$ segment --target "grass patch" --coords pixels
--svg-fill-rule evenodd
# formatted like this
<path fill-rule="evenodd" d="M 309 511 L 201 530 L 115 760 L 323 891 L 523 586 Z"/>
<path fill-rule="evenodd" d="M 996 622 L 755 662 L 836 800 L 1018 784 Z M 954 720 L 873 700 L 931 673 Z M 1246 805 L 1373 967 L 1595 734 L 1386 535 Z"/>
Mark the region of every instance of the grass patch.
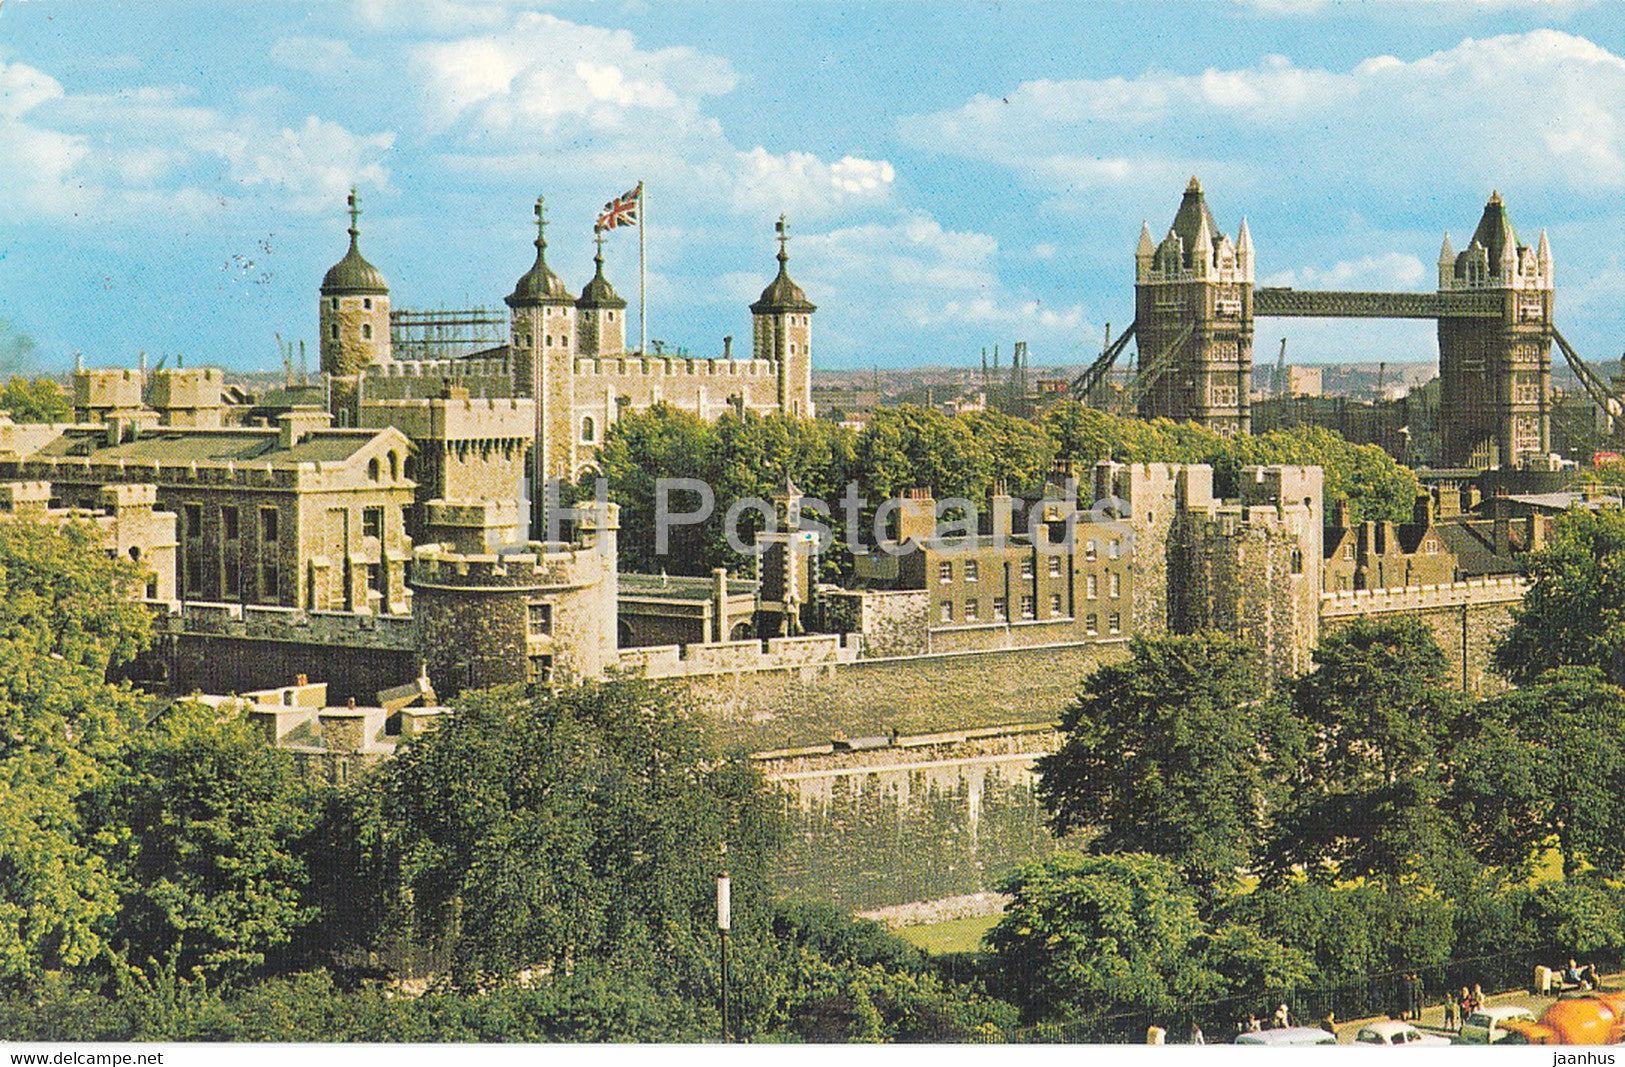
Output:
<path fill-rule="evenodd" d="M 983 937 L 1000 919 L 1001 915 L 988 915 L 899 928 L 893 931 L 897 936 L 920 948 L 931 956 L 975 952 L 981 950 Z"/>

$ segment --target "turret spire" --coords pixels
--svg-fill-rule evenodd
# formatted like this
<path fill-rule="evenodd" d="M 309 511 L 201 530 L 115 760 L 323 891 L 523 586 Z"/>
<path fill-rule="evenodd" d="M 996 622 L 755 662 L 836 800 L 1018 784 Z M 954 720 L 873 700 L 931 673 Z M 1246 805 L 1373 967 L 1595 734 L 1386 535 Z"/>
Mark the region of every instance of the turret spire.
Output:
<path fill-rule="evenodd" d="M 348 209 L 350 217 L 350 226 L 348 232 L 351 242 L 351 247 L 356 249 L 359 234 L 358 221 L 361 211 L 359 206 L 358 195 L 356 187 L 352 186 L 348 195 Z"/>

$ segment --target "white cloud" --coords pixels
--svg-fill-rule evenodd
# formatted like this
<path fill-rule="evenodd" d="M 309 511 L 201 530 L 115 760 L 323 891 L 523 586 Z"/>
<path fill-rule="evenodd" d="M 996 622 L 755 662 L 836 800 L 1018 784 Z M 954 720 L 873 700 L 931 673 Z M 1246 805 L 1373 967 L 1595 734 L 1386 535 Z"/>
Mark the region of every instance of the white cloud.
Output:
<path fill-rule="evenodd" d="M 1346 182 L 1354 171 L 1365 184 L 1409 188 L 1441 180 L 1474 188 L 1499 175 L 1531 185 L 1596 193 L 1625 189 L 1625 130 L 1618 101 L 1625 100 L 1625 59 L 1585 39 L 1549 29 L 1527 33 L 1475 40 L 1408 62 L 1388 55 L 1370 58 L 1343 72 L 1298 67 L 1282 56 L 1270 56 L 1249 68 L 1180 73 L 1153 70 L 1134 78 L 1025 82 L 1005 97 L 978 96 L 956 110 L 903 119 L 901 134 L 916 147 L 1013 165 L 1027 172 L 1034 184 L 1057 191 L 1136 183 L 1147 175 L 1192 168 L 1218 142 L 1235 146 L 1231 158 L 1252 158 L 1254 183 L 1278 189 L 1285 174 L 1301 185 L 1303 175 L 1314 175 L 1322 187 Z"/>
<path fill-rule="evenodd" d="M 8 163 L 0 172 L 0 200 L 22 208 L 14 215 L 95 220 L 136 217 L 185 218 L 247 196 L 270 197 L 281 211 L 308 213 L 330 208 L 350 184 L 388 187 L 387 160 L 394 133 L 355 134 L 338 124 L 311 116 L 296 126 L 283 126 L 252 113 L 231 113 L 194 103 L 195 94 L 185 87 L 148 85 L 107 94 L 72 94 L 48 74 L 23 64 L 0 64 L 0 154 Z"/>
<path fill-rule="evenodd" d="M 347 41 L 330 38 L 304 36 L 281 38 L 272 47 L 268 55 L 274 62 L 286 68 L 305 72 L 330 81 L 355 76 L 357 72 L 377 70 L 377 65 L 358 56 Z"/>
<path fill-rule="evenodd" d="M 543 13 L 520 11 L 499 30 L 416 45 L 411 53 L 429 134 L 455 143 L 440 158 L 463 173 L 501 175 L 535 171 L 537 157 L 545 155 L 550 173 L 570 176 L 559 183 L 609 187 L 636 173 L 659 185 L 659 196 L 680 199 L 689 211 L 759 216 L 785 212 L 814 217 L 850 204 L 885 203 L 897 175 L 890 161 L 849 154 L 833 161 L 805 151 L 737 146 L 707 109 L 709 100 L 733 91 L 740 77 L 726 59 L 685 47 L 644 49 L 631 33 L 578 24 Z"/>
<path fill-rule="evenodd" d="M 1436 278 L 1420 259 L 1412 255 L 1391 252 L 1352 260 L 1342 260 L 1325 269 L 1309 266 L 1274 273 L 1261 280 L 1262 285 L 1298 287 L 1309 289 L 1399 291 L 1429 289 Z"/>
<path fill-rule="evenodd" d="M 828 294 L 827 307 L 837 313 L 929 331 L 965 327 L 997 327 L 1038 333 L 1037 341 L 1076 331 L 1086 320 L 1081 306 L 1049 307 L 1029 296 L 1011 291 L 1002 281 L 997 270 L 998 242 L 985 233 L 948 230 L 929 214 L 913 210 L 888 221 L 841 228 L 828 233 L 800 238 L 805 266 L 798 269 L 798 278 L 813 292 Z"/>

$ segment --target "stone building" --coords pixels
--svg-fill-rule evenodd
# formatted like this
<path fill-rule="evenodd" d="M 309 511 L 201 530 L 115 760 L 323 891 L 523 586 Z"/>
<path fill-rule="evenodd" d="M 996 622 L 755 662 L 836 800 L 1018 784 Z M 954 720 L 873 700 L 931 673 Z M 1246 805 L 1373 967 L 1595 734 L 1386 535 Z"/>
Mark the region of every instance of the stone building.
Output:
<path fill-rule="evenodd" d="M 500 546 L 493 551 L 459 551 L 449 545 L 421 546 L 415 551 L 412 576 L 416 641 L 437 692 L 447 697 L 469 688 L 518 683 L 569 684 L 603 677 L 617 661 L 617 561 L 618 506 L 587 502 L 572 510 L 573 536 L 568 542 Z"/>
<path fill-rule="evenodd" d="M 1447 534 L 1435 523 L 1435 501 L 1431 493 L 1417 496 L 1411 524 L 1368 520 L 1353 526 L 1348 501 L 1339 501 L 1325 531 L 1323 577 L 1324 592 L 1366 589 L 1392 588 L 1449 583 L 1457 579 L 1457 559 L 1446 543 Z"/>
<path fill-rule="evenodd" d="M 1446 233 L 1439 257 L 1439 293 L 1477 293 L 1494 298 L 1494 317 L 1440 317 L 1438 321 L 1444 466 L 1482 469 L 1499 465 L 1516 466 L 1531 457 L 1544 458 L 1550 451 L 1552 314 L 1555 288 L 1551 253 L 1544 229 L 1534 250 L 1519 242 L 1499 193 L 1493 193 L 1467 248 L 1457 255 Z"/>
<path fill-rule="evenodd" d="M 142 428 L 149 420 L 144 416 L 126 421 L 116 412 L 101 426 L 59 426 L 50 438 L 23 454 L 0 452 L 0 479 L 44 482 L 52 485 L 53 507 L 105 508 L 109 488 L 148 488 L 153 506 L 178 517 L 178 577 L 175 599 L 278 606 L 375 614 L 403 614 L 409 609 L 405 570 L 409 552 L 402 511 L 412 501 L 414 486 L 403 470 L 411 446 L 398 429 L 329 429 L 327 412 L 306 410 L 285 414 L 278 428 L 238 427 L 218 429 Z M 89 371 L 93 381 L 108 377 Z"/>
<path fill-rule="evenodd" d="M 143 574 L 143 596 L 149 600 L 174 600 L 176 596 L 176 515 L 155 509 L 156 491 L 152 485 L 122 484 L 101 487 L 96 508 L 52 506 L 55 491 L 48 481 L 0 483 L 0 520 L 17 519 L 56 524 L 83 522 L 97 529 L 102 546 L 109 554 L 135 564 Z"/>
<path fill-rule="evenodd" d="M 1166 237 L 1154 244 L 1148 227 L 1143 225 L 1136 252 L 1136 318 L 1139 346 L 1139 413 L 1146 418 L 1163 417 L 1197 422 L 1225 435 L 1250 432 L 1249 400 L 1253 339 L 1253 248 L 1245 219 L 1234 242 L 1220 231 L 1196 178 L 1192 177 Z"/>
<path fill-rule="evenodd" d="M 533 402 L 529 474 L 533 487 L 554 478 L 572 481 L 591 469 L 597 447 L 622 412 L 666 403 L 710 419 L 730 411 L 811 415 L 812 304 L 787 272 L 786 236 L 780 221 L 778 272 L 751 307 L 753 345 L 748 358 L 733 358 L 732 338 L 725 338 L 720 358 L 702 358 L 626 350 L 625 304 L 605 275 L 602 245 L 595 257 L 595 274 L 577 296 L 546 262 L 546 220 L 538 199 L 535 260 L 505 299 L 510 311 L 508 343 L 454 359 L 394 360 L 389 335 L 389 291 L 381 273 L 360 254 L 353 192 L 350 251 L 325 276 L 320 295 L 323 369 L 330 377 L 333 412 L 340 425 L 353 425 L 365 418 L 360 411 L 368 402 L 432 398 L 453 383 L 477 399 L 523 397 Z M 540 519 L 541 494 L 531 490 L 533 519 Z"/>

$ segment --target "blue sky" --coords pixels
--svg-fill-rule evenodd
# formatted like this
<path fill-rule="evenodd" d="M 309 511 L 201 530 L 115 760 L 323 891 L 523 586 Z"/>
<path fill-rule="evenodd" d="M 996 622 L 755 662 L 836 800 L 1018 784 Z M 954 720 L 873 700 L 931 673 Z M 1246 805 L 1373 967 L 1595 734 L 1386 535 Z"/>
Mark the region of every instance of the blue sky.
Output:
<path fill-rule="evenodd" d="M 1079 363 L 1132 317 L 1132 251 L 1143 219 L 1160 235 L 1194 172 L 1227 233 L 1248 217 L 1262 282 L 1305 287 L 1431 289 L 1444 230 L 1461 246 L 1493 188 L 1501 191 L 1527 244 L 1548 228 L 1558 277 L 1557 323 L 1590 360 L 1619 359 L 1625 325 L 1625 4 L 1502 0 L 1263 0 L 1204 3 L 710 3 L 462 2 L 458 0 L 128 4 L 80 0 L 0 0 L 0 320 L 0 329 L 33 337 L 41 365 L 134 363 L 138 349 L 247 370 L 279 366 L 273 334 L 314 341 L 319 278 L 345 250 L 344 191 L 361 188 L 363 249 L 390 281 L 395 307 L 496 306 L 530 264 L 534 197 L 548 198 L 550 263 L 578 291 L 591 274 L 591 221 L 603 201 L 645 179 L 649 192 L 650 335 L 706 356 L 750 332 L 747 306 L 772 274 L 772 220 L 789 216 L 793 275 L 819 305 L 814 348 L 822 367 L 977 364 L 982 347 L 1027 340 L 1036 364 Z M 1286 335 L 1293 361 L 1433 358 L 1429 323 L 1260 322 L 1260 360 Z M 636 231 L 620 230 L 608 245 L 609 276 L 624 297 L 637 300 Z"/>

